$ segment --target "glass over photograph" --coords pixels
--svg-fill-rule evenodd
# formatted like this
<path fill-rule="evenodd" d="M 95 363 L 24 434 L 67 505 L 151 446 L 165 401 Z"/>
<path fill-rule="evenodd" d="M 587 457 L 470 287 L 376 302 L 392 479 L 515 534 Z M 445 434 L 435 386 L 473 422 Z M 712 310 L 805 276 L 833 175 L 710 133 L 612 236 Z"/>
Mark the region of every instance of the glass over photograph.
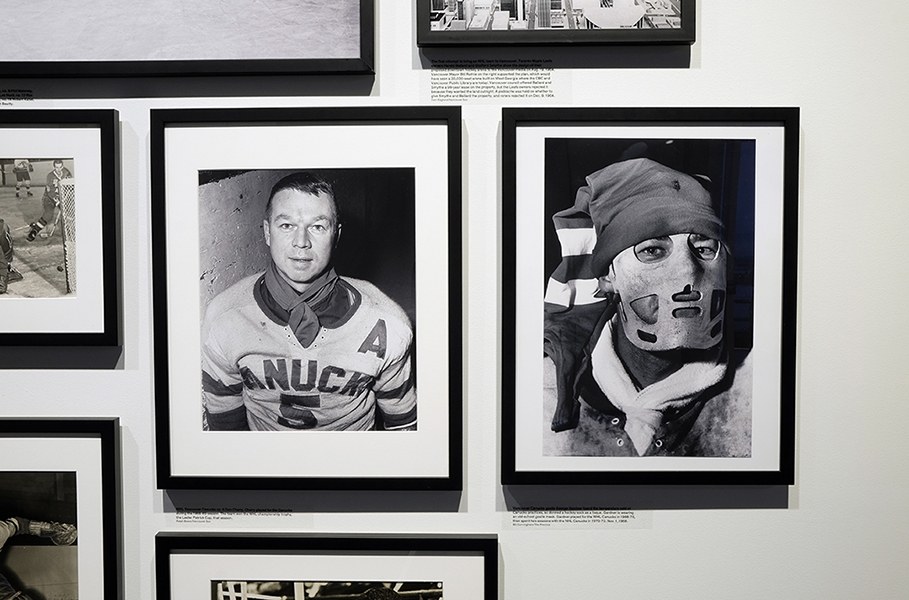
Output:
<path fill-rule="evenodd" d="M 75 170 L 73 158 L 26 158 L 0 157 L 0 298 L 54 298 L 76 294 L 76 273 Z"/>
<path fill-rule="evenodd" d="M 78 564 L 76 516 L 76 472 L 21 472 L 1 471 L 0 476 L 0 600 L 78 600 Z"/>
<path fill-rule="evenodd" d="M 413 354 L 415 311 L 415 176 L 412 168 L 364 168 L 360 169 L 209 171 L 199 172 L 200 232 L 201 338 L 203 430 L 320 431 L 415 430 L 418 422 Z"/>

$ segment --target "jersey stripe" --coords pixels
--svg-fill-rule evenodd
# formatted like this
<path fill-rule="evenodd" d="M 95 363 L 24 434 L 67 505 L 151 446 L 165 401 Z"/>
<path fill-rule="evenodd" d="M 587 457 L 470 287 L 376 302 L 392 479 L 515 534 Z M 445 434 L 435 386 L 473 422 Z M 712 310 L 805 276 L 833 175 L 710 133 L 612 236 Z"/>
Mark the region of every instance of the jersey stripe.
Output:
<path fill-rule="evenodd" d="M 234 385 L 227 385 L 219 381 L 203 370 L 202 371 L 202 381 L 203 391 L 218 396 L 237 396 L 242 394 L 243 386 L 242 382 Z"/>
<path fill-rule="evenodd" d="M 239 407 L 222 413 L 216 413 L 206 409 L 206 416 L 208 424 L 210 430 L 249 430 L 245 406 Z"/>
<path fill-rule="evenodd" d="M 382 411 L 381 410 L 385 429 L 390 429 L 403 427 L 413 425 L 416 421 L 416 406 L 413 406 L 410 410 L 402 414 L 392 414 Z"/>
<path fill-rule="evenodd" d="M 376 390 L 375 395 L 377 399 L 381 400 L 397 398 L 402 398 L 410 391 L 413 386 L 413 382 L 411 378 L 406 382 L 397 388 L 390 390 Z"/>

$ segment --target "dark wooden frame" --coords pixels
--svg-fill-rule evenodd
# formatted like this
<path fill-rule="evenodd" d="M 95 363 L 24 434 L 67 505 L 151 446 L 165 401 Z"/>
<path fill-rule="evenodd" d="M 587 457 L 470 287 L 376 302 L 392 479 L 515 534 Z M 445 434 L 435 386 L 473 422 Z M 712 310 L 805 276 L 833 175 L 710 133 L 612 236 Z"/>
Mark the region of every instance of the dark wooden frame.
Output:
<path fill-rule="evenodd" d="M 460 490 L 462 486 L 462 335 L 461 248 L 461 118 L 459 107 L 377 107 L 362 108 L 196 109 L 152 110 L 151 115 L 151 161 L 153 273 L 156 279 L 153 291 L 157 451 L 157 485 L 163 489 L 274 489 L 393 490 Z M 171 458 L 170 393 L 168 322 L 167 255 L 171 250 L 165 224 L 167 207 L 165 162 L 165 133 L 167 129 L 184 126 L 205 127 L 226 126 L 239 127 L 256 126 L 347 125 L 351 124 L 419 126 L 442 125 L 446 128 L 447 177 L 448 263 L 446 270 L 448 281 L 449 374 L 448 417 L 448 473 L 442 477 L 312 477 L 292 475 L 277 477 L 247 477 L 223 475 L 191 476 L 173 474 Z M 432 284 L 418 281 L 417 287 Z"/>
<path fill-rule="evenodd" d="M 762 108 L 503 108 L 503 217 L 502 221 L 503 265 L 502 294 L 503 309 L 502 444 L 502 483 L 508 485 L 669 484 L 732 484 L 787 485 L 795 483 L 796 372 L 796 294 L 798 265 L 799 109 L 787 107 Z M 717 124 L 732 126 L 775 126 L 783 129 L 782 153 L 781 248 L 782 257 L 780 322 L 760 325 L 779 328 L 780 348 L 779 465 L 774 470 L 568 470 L 552 471 L 516 470 L 516 379 L 520 374 L 521 365 L 516 364 L 516 294 L 518 278 L 543 277 L 542 273 L 518 273 L 516 267 L 516 222 L 518 210 L 516 137 L 518 128 L 541 126 L 593 126 L 602 125 L 641 126 L 704 126 Z"/>
<path fill-rule="evenodd" d="M 119 215 L 120 204 L 119 161 L 120 136 L 118 111 L 114 110 L 8 110 L 0 111 L 0 128 L 32 128 L 36 129 L 73 128 L 90 128 L 99 130 L 100 138 L 101 195 L 100 202 L 101 221 L 98 226 L 101 233 L 101 244 L 104 291 L 102 299 L 103 307 L 103 330 L 98 332 L 30 332 L 12 333 L 0 332 L 0 346 L 107 347 L 117 347 L 122 344 L 121 285 L 119 258 L 120 226 Z"/>
<path fill-rule="evenodd" d="M 677 29 L 602 29 L 581 31 L 566 29 L 523 31 L 432 31 L 430 23 L 430 0 L 416 0 L 416 31 L 417 45 L 421 47 L 482 46 L 584 46 L 607 45 L 672 44 L 692 44 L 695 40 L 695 0 L 682 0 L 681 15 L 681 27 Z"/>

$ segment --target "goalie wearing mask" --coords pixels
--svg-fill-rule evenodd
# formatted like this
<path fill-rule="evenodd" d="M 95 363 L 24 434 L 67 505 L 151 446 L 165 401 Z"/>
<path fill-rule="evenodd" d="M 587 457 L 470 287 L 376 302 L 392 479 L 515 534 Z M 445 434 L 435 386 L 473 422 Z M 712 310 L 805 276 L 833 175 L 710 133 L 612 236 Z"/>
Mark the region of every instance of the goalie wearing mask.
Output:
<path fill-rule="evenodd" d="M 550 280 L 545 301 L 544 351 L 553 361 L 548 388 L 556 394 L 552 424 L 560 454 L 589 454 L 613 456 L 751 456 L 751 365 L 748 356 L 733 356 L 724 338 L 727 297 L 727 268 L 732 261 L 723 238 L 723 224 L 714 211 L 709 192 L 695 178 L 645 158 L 617 162 L 588 176 L 586 185 L 578 190 L 574 207 L 553 216 L 563 245 L 563 262 Z M 591 282 L 587 298 L 582 282 Z"/>

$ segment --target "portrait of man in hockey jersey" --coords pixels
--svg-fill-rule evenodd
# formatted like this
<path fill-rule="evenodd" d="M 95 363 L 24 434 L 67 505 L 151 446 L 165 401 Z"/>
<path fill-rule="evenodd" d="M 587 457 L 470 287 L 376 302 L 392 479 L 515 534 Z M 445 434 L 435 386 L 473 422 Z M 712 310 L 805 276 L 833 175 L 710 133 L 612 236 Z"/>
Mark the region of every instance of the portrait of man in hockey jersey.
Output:
<path fill-rule="evenodd" d="M 546 148 L 546 209 L 553 226 L 546 234 L 546 294 L 544 304 L 544 419 L 544 454 L 551 456 L 680 456 L 751 457 L 752 421 L 751 352 L 753 331 L 755 165 L 753 140 L 707 140 L 549 139 Z"/>
<path fill-rule="evenodd" d="M 415 306 L 415 183 L 413 170 L 408 168 L 360 169 L 208 171 L 199 173 L 202 328 L 201 385 L 205 428 L 213 430 L 304 431 L 416 430 L 417 416 L 413 353 Z"/>

